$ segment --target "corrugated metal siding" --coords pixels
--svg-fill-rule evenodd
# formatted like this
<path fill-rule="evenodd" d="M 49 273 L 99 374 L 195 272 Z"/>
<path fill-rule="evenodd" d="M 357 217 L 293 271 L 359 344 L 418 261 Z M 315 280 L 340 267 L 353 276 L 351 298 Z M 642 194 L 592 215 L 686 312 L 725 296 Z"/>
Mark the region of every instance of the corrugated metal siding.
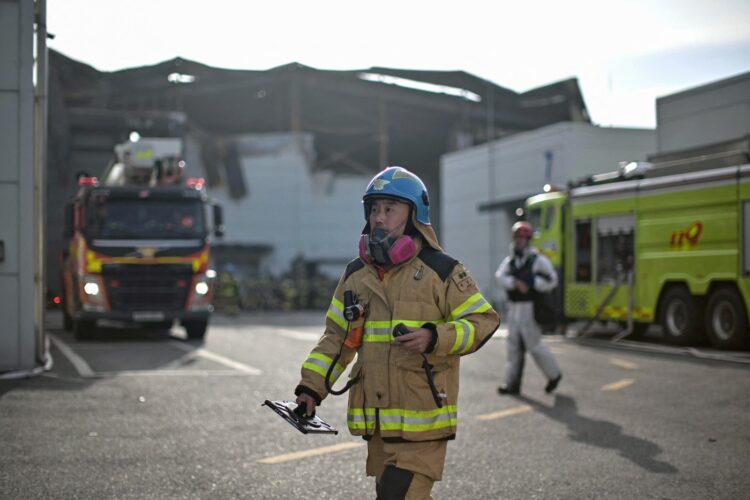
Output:
<path fill-rule="evenodd" d="M 656 100 L 658 136 L 658 152 L 672 151 L 710 144 L 750 135 L 750 72 L 687 91 L 660 98 Z"/>

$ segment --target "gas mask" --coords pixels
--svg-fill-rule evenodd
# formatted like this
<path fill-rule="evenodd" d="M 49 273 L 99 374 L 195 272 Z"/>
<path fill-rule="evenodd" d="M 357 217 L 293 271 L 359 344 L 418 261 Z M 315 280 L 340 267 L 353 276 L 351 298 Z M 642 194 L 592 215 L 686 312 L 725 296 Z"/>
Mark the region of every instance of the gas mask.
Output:
<path fill-rule="evenodd" d="M 394 237 L 392 233 L 382 228 L 375 228 L 370 235 L 362 234 L 359 241 L 359 254 L 361 258 L 367 262 L 373 261 L 379 265 L 383 265 L 390 264 L 397 265 L 406 261 L 412 257 L 416 252 L 416 245 L 412 237 L 407 235 L 403 235 L 399 237 Z"/>

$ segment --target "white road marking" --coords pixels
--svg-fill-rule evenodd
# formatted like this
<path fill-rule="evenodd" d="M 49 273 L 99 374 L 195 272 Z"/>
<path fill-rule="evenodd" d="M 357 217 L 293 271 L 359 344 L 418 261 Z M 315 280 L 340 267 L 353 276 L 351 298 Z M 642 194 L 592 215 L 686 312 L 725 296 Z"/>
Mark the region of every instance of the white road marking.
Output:
<path fill-rule="evenodd" d="M 274 333 L 284 337 L 296 340 L 311 341 L 317 341 L 321 337 L 322 333 L 303 332 L 294 330 L 279 328 L 272 328 Z"/>
<path fill-rule="evenodd" d="M 244 373 L 255 375 L 259 375 L 263 372 L 259 369 L 206 350 L 202 348 L 195 348 L 187 344 L 177 341 L 170 341 L 170 344 L 182 350 L 193 354 L 216 362 Z"/>
<path fill-rule="evenodd" d="M 621 368 L 632 370 L 638 369 L 639 367 L 637 364 L 629 361 L 618 358 L 610 358 L 610 363 Z"/>
<path fill-rule="evenodd" d="M 339 452 L 361 447 L 366 444 L 363 442 L 350 442 L 318 448 L 271 457 L 258 460 L 258 463 L 269 464 L 276 464 L 325 454 Z"/>
<path fill-rule="evenodd" d="M 234 370 L 201 370 L 179 369 L 170 370 L 168 369 L 156 369 L 154 370 L 129 370 L 106 372 L 97 372 L 95 376 L 102 377 L 131 376 L 197 376 L 201 377 L 216 376 L 245 376 L 247 373 Z"/>
<path fill-rule="evenodd" d="M 49 338 L 55 346 L 68 360 L 75 368 L 81 377 L 94 377 L 97 375 L 86 362 L 86 361 L 77 354 L 64 342 L 55 335 L 50 333 L 48 333 Z"/>
<path fill-rule="evenodd" d="M 492 420 L 516 415 L 533 411 L 533 407 L 529 405 L 524 405 L 522 406 L 516 407 L 491 413 L 477 416 L 476 419 L 479 420 Z"/>
<path fill-rule="evenodd" d="M 602 386 L 601 389 L 603 391 L 614 391 L 622 389 L 631 385 L 636 381 L 633 379 L 622 379 L 622 380 L 609 384 Z"/>

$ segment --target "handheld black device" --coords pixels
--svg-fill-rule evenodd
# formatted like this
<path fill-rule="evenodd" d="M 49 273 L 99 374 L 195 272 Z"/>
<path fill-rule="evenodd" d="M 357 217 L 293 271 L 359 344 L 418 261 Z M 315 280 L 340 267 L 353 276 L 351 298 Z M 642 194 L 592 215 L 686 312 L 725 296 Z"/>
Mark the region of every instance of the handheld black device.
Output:
<path fill-rule="evenodd" d="M 304 434 L 314 433 L 321 434 L 338 434 L 338 431 L 320 418 L 314 414 L 309 417 L 305 415 L 306 405 L 298 405 L 293 401 L 275 401 L 265 400 L 262 406 L 267 406 L 298 430 Z"/>
<path fill-rule="evenodd" d="M 398 323 L 394 328 L 392 334 L 395 337 L 397 337 L 410 333 L 409 329 L 402 323 Z"/>

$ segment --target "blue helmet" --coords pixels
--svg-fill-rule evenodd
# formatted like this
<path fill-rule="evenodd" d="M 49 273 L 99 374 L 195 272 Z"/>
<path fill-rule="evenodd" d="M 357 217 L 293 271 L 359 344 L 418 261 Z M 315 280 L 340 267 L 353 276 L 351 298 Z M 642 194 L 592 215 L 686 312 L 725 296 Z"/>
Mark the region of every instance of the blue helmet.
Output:
<path fill-rule="evenodd" d="M 409 202 L 415 210 L 417 221 L 430 226 L 429 215 L 429 197 L 425 185 L 419 177 L 402 167 L 396 166 L 391 166 L 378 173 L 369 183 L 363 197 L 366 222 L 369 216 L 369 208 L 368 199 L 378 197 L 391 197 Z"/>

